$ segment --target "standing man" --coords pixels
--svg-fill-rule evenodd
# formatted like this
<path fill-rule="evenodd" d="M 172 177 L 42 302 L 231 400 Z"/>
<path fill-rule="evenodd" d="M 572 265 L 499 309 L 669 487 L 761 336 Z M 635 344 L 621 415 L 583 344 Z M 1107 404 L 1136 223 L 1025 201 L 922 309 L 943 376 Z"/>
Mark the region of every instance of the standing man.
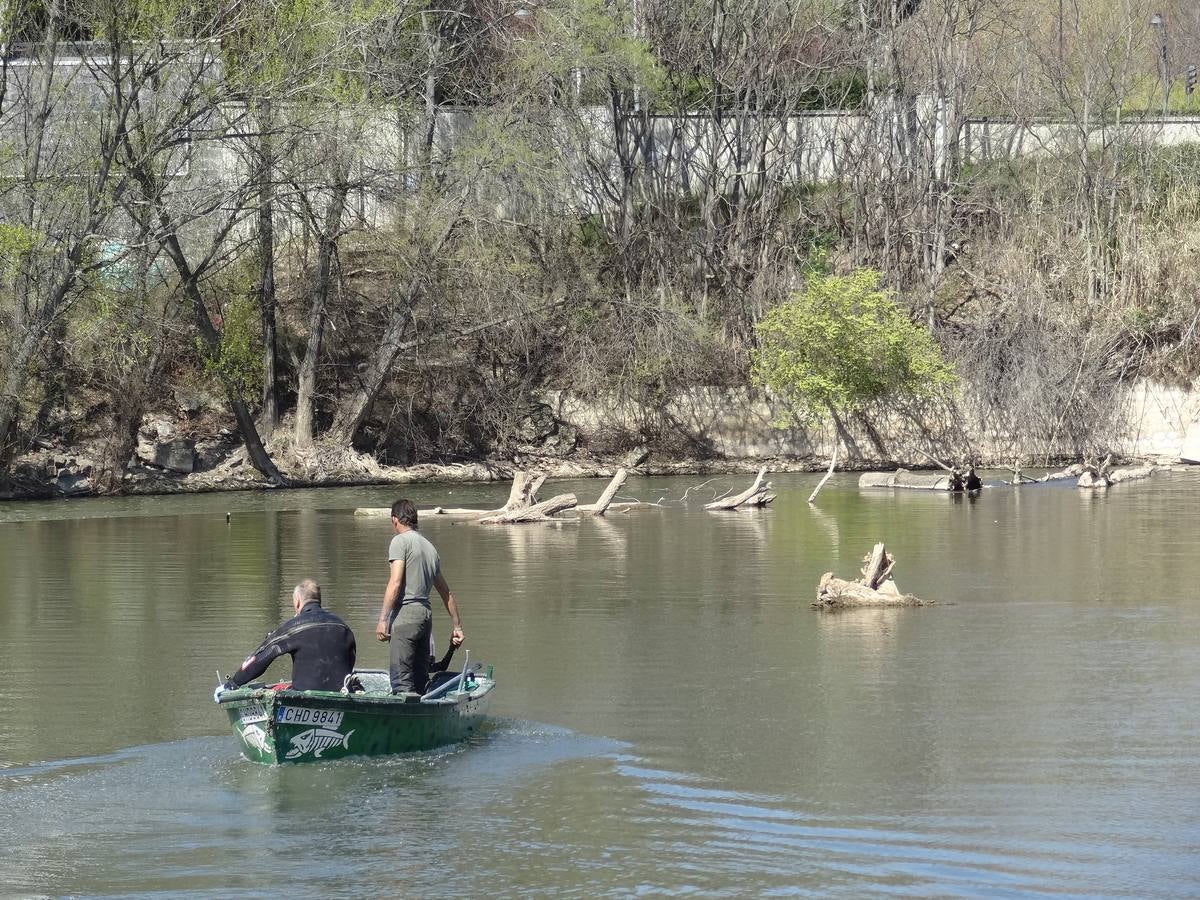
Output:
<path fill-rule="evenodd" d="M 425 693 L 428 682 L 432 625 L 430 599 L 431 588 L 436 588 L 452 621 L 451 643 L 463 641 L 463 632 L 456 602 L 441 571 L 439 553 L 428 540 L 418 532 L 418 511 L 410 500 L 401 498 L 391 508 L 391 522 L 395 534 L 389 546 L 390 573 L 376 630 L 379 641 L 391 640 L 390 661 L 391 688 L 394 694 L 408 692 Z"/>

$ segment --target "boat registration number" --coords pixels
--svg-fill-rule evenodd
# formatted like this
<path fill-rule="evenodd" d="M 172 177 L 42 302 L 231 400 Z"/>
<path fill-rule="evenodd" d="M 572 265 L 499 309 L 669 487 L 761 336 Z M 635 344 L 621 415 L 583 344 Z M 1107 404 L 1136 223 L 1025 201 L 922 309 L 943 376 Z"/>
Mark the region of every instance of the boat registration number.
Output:
<path fill-rule="evenodd" d="M 289 707 L 280 707 L 276 712 L 276 722 L 284 724 L 315 725 L 331 728 L 337 728 L 342 724 L 344 712 L 335 710 Z"/>
<path fill-rule="evenodd" d="M 267 721 L 268 717 L 267 713 L 262 704 L 256 702 L 252 702 L 241 708 L 239 715 L 240 722 L 247 724 Z"/>

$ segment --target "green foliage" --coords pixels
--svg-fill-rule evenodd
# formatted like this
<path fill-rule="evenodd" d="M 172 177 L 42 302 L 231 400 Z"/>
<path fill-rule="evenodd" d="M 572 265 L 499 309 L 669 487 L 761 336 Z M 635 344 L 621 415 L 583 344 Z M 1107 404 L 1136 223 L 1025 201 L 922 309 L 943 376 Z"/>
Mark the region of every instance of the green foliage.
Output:
<path fill-rule="evenodd" d="M 634 36 L 630 10 L 624 6 L 616 8 L 600 0 L 554 0 L 544 7 L 544 13 L 539 20 L 539 40 L 525 42 L 521 52 L 513 61 L 512 71 L 528 88 L 553 83 L 565 86 L 572 83 L 578 72 L 584 74 L 583 104 L 603 102 L 610 87 L 630 91 L 638 88 L 652 95 L 663 82 L 662 73 L 646 41 Z"/>
<path fill-rule="evenodd" d="M 1137 76 L 1133 80 L 1133 86 L 1121 101 L 1120 110 L 1124 115 L 1145 115 L 1151 117 L 1161 116 L 1163 109 L 1162 80 L 1160 76 L 1156 73 Z M 1170 115 L 1194 115 L 1200 112 L 1200 89 L 1188 97 L 1184 79 L 1182 74 L 1173 79 L 1169 87 L 1167 108 Z"/>
<path fill-rule="evenodd" d="M 223 326 L 219 347 L 216 354 L 208 352 L 206 348 L 200 347 L 205 369 L 208 374 L 215 376 L 224 384 L 231 385 L 242 394 L 253 394 L 260 387 L 263 368 L 263 353 L 259 312 L 253 299 L 245 293 L 239 293 L 223 307 Z"/>
<path fill-rule="evenodd" d="M 913 324 L 887 291 L 879 289 L 879 273 L 864 268 L 848 276 L 809 274 L 806 290 L 768 312 L 756 328 L 761 343 L 753 361 L 752 376 L 756 384 L 769 388 L 787 401 L 802 420 L 814 421 L 830 410 L 854 410 L 891 395 L 930 396 L 956 383 L 956 376 L 927 331 Z"/>
<path fill-rule="evenodd" d="M 16 275 L 40 241 L 39 234 L 23 226 L 0 222 L 0 277 L 10 278 Z"/>
<path fill-rule="evenodd" d="M 99 378 L 119 378 L 144 362 L 153 349 L 151 330 L 157 328 L 157 320 L 147 316 L 147 298 L 133 292 L 112 288 L 101 278 L 85 279 L 71 325 L 71 346 L 73 355 L 94 371 Z"/>
<path fill-rule="evenodd" d="M 347 5 L 334 0 L 288 0 L 274 5 L 249 4 L 239 8 L 235 26 L 221 41 L 227 80 L 235 90 L 252 95 L 268 95 L 285 89 L 302 94 L 307 99 L 350 105 L 362 102 L 367 93 L 366 62 L 360 55 L 364 36 L 383 28 L 383 22 L 397 13 L 396 0 L 355 0 Z"/>

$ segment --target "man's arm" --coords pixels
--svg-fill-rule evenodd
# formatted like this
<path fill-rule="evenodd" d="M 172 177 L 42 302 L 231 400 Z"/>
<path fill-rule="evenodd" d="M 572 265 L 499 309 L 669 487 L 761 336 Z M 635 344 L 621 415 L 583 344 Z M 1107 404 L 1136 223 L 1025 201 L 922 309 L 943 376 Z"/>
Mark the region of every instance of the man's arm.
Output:
<path fill-rule="evenodd" d="M 393 612 L 399 599 L 400 592 L 404 581 L 404 559 L 396 559 L 390 561 L 390 573 L 384 596 L 376 631 L 377 639 L 381 641 L 387 641 L 390 636 L 390 626 Z"/>
<path fill-rule="evenodd" d="M 289 631 L 278 630 L 268 634 L 262 643 L 243 663 L 237 672 L 226 681 L 225 686 L 231 688 L 238 688 L 252 681 L 264 673 L 271 663 L 280 656 L 295 650 Z"/>
<path fill-rule="evenodd" d="M 446 609 L 452 620 L 452 643 L 456 638 L 459 645 L 464 641 L 464 635 L 456 602 L 442 573 L 439 571 L 435 578 L 434 585 L 441 596 Z"/>

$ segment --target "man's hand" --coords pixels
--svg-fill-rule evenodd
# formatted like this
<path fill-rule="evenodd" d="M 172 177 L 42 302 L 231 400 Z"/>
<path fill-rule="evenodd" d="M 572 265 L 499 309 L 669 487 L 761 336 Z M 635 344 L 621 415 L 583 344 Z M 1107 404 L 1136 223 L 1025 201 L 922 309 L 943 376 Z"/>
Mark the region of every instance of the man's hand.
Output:
<path fill-rule="evenodd" d="M 388 624 L 385 619 L 380 619 L 377 624 L 376 633 L 377 639 L 382 642 L 388 642 L 390 635 Z"/>
<path fill-rule="evenodd" d="M 223 684 L 217 686 L 214 691 L 213 696 L 213 701 L 219 703 L 221 695 L 228 689 Z"/>
<path fill-rule="evenodd" d="M 456 648 L 462 645 L 465 639 L 461 626 L 454 626 L 451 633 L 450 644 L 452 648 Z"/>

